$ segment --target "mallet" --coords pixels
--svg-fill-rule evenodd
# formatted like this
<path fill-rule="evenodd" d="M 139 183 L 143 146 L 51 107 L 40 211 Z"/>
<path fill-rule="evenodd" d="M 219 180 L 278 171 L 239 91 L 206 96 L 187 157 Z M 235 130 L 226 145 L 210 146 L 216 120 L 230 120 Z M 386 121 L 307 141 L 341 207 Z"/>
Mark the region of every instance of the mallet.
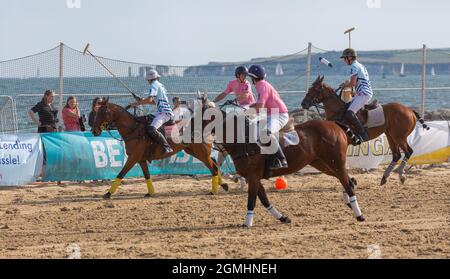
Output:
<path fill-rule="evenodd" d="M 87 55 L 85 54 L 87 53 L 93 57 L 110 75 L 120 83 L 123 87 L 127 89 L 129 93 L 131 93 L 134 98 L 138 101 L 142 99 L 133 92 L 131 90 L 125 83 L 121 80 L 111 71 L 94 55 L 89 51 L 90 44 L 88 43 L 85 48 L 83 52 L 83 55 Z"/>

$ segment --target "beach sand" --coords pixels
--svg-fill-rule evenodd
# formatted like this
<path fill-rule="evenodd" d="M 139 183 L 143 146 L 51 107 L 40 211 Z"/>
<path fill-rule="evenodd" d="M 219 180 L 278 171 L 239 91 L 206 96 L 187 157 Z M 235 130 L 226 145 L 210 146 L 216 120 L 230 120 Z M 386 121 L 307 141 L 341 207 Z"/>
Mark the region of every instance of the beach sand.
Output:
<path fill-rule="evenodd" d="M 58 186 L 54 183 L 39 183 L 18 188 L 0 188 L 0 258 L 66 258 L 72 255 L 75 247 L 81 258 L 198 258 L 202 259 L 229 258 L 450 258 L 450 164 L 422 169 L 413 168 L 404 186 L 399 184 L 398 174 L 393 173 L 386 187 L 380 187 L 379 182 L 383 172 L 381 168 L 365 173 L 352 172 L 358 183 L 356 194 L 366 222 L 359 223 L 352 217 L 352 212 L 341 200 L 341 187 L 336 179 L 322 174 L 287 176 L 288 189 L 281 191 L 274 189 L 273 180 L 263 182 L 273 205 L 292 219 L 292 225 L 282 224 L 270 216 L 258 200 L 255 212 L 254 228 L 237 227 L 243 222 L 246 211 L 247 194 L 237 190 L 238 185 L 230 181 L 230 192 L 226 193 L 222 190 L 218 196 L 209 196 L 209 177 L 197 179 L 179 176 L 170 178 L 154 177 L 154 183 L 157 193 L 153 198 L 144 198 L 146 187 L 143 179 L 128 179 L 111 201 L 101 199 L 109 187 L 106 182 L 101 185 L 93 183 L 81 184 L 65 182 L 63 186 Z"/>

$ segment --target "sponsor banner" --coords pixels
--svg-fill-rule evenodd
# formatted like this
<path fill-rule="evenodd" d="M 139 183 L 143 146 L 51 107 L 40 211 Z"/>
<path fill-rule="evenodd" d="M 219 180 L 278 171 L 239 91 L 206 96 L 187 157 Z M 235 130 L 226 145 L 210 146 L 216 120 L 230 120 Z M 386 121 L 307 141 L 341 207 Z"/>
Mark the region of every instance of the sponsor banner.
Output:
<path fill-rule="evenodd" d="M 42 134 L 42 139 L 46 153 L 46 164 L 44 176 L 44 181 L 51 181 L 66 180 L 75 181 L 79 180 L 112 179 L 116 177 L 124 166 L 127 158 L 125 151 L 124 141 L 117 140 L 121 138 L 117 131 L 111 131 L 112 137 L 109 133 L 104 132 L 98 137 L 93 136 L 91 132 L 71 132 Z M 151 175 L 164 174 L 197 175 L 208 174 L 211 172 L 206 168 L 202 162 L 183 152 L 180 152 L 169 158 L 163 160 L 153 161 L 149 168 Z M 143 177 L 142 168 L 137 164 L 127 173 L 126 177 Z"/>
<path fill-rule="evenodd" d="M 43 156 L 41 140 L 40 136 L 37 134 L 20 134 L 18 135 L 0 135 L 0 186 L 16 186 L 29 184 L 35 182 L 36 178 L 40 175 L 42 170 Z"/>

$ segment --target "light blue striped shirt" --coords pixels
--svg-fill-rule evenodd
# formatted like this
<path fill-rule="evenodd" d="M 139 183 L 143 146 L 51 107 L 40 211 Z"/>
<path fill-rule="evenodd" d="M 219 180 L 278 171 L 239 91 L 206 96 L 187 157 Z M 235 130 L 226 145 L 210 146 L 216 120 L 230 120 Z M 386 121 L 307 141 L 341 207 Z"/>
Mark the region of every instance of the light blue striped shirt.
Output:
<path fill-rule="evenodd" d="M 370 80 L 369 77 L 366 67 L 357 61 L 354 61 L 351 66 L 351 70 L 350 71 L 351 77 L 356 76 L 357 76 L 356 91 L 356 93 L 359 93 L 370 96 L 373 96 L 373 93 Z"/>
<path fill-rule="evenodd" d="M 168 99 L 166 90 L 163 84 L 161 83 L 157 80 L 156 80 L 150 85 L 149 92 L 149 96 L 153 97 L 155 102 L 157 106 L 157 111 L 160 112 L 168 114 L 172 116 L 174 115 L 170 104 Z"/>

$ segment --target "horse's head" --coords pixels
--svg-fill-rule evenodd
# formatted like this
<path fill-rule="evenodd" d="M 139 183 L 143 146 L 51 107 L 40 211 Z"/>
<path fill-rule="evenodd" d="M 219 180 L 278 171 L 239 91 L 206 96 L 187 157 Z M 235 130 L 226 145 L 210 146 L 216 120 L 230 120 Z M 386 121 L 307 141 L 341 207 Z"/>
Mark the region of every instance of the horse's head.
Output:
<path fill-rule="evenodd" d="M 324 78 L 324 77 L 319 75 L 312 85 L 309 89 L 306 95 L 302 101 L 301 105 L 303 109 L 308 109 L 312 106 L 318 104 L 319 104 L 323 101 L 325 96 L 324 95 L 326 89 L 323 82 Z"/>
<path fill-rule="evenodd" d="M 100 106 L 97 112 L 95 117 L 94 122 L 92 129 L 92 132 L 94 136 L 99 136 L 103 130 L 106 130 L 113 120 L 112 121 L 111 105 L 108 98 L 104 98 L 100 103 Z"/>

